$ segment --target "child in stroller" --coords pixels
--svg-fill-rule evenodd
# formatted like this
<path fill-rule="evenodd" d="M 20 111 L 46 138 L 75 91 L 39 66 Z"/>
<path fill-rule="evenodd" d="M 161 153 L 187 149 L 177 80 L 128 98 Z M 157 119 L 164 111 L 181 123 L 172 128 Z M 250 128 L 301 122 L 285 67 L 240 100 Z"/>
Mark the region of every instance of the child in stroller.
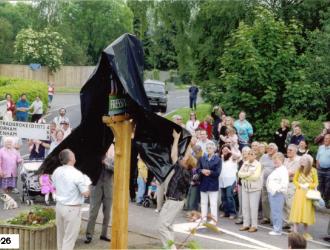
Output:
<path fill-rule="evenodd" d="M 149 208 L 156 204 L 156 192 L 157 190 L 156 179 L 154 178 L 148 187 L 148 193 L 144 198 L 142 202 L 142 205 L 147 208 Z"/>

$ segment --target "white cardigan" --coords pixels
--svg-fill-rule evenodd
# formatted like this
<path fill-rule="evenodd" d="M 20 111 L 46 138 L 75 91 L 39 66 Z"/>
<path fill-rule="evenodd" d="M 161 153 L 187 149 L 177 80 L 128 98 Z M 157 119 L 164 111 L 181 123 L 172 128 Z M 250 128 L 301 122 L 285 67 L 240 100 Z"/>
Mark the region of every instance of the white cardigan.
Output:
<path fill-rule="evenodd" d="M 286 194 L 287 192 L 289 181 L 288 171 L 286 167 L 284 165 L 280 165 L 282 166 L 275 168 L 275 170 L 268 176 L 266 185 L 267 189 L 268 192 L 272 194 L 270 195 L 274 195 L 278 192 L 282 192 L 280 193 Z"/>

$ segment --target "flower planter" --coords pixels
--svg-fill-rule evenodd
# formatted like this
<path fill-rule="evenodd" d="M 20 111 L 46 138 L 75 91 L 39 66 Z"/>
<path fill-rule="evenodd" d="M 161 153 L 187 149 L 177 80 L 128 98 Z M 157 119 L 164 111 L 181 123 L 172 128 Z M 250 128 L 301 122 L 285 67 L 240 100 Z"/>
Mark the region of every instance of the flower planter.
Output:
<path fill-rule="evenodd" d="M 4 224 L 0 224 L 0 234 L 19 234 L 19 250 L 56 250 L 56 226 L 52 223 L 48 224 L 39 226 L 28 226 L 20 225 Z"/>

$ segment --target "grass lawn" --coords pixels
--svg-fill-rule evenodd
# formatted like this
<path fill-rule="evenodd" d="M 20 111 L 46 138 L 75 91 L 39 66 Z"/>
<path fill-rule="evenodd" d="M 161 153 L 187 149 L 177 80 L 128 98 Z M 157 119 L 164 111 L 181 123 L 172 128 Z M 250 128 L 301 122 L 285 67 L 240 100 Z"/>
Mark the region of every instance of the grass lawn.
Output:
<path fill-rule="evenodd" d="M 55 93 L 79 93 L 81 88 L 82 87 L 55 87 Z"/>
<path fill-rule="evenodd" d="M 196 113 L 197 115 L 197 119 L 200 121 L 204 119 L 205 117 L 206 116 L 211 114 L 211 105 L 209 104 L 203 103 L 197 105 L 197 109 Z M 171 119 L 173 115 L 175 115 L 177 114 L 182 116 L 184 123 L 186 123 L 189 117 L 190 112 L 191 112 L 190 108 L 180 108 L 166 116 L 167 119 Z"/>

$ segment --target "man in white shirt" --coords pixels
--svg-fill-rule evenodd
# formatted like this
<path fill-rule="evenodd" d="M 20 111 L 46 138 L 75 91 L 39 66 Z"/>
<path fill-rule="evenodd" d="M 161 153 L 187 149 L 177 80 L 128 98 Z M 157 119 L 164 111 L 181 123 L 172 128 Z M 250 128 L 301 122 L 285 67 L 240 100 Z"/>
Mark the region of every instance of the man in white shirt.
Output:
<path fill-rule="evenodd" d="M 74 153 L 70 149 L 65 149 L 60 152 L 59 157 L 62 166 L 57 168 L 52 175 L 52 180 L 56 190 L 56 214 L 57 236 L 57 250 L 71 250 L 74 248 L 75 242 L 79 234 L 81 221 L 81 207 L 84 202 L 85 197 L 89 197 L 89 186 L 91 182 L 89 178 L 74 167 L 75 162 L 76 162 Z"/>
<path fill-rule="evenodd" d="M 206 150 L 206 146 L 208 143 L 212 143 L 212 141 L 208 139 L 206 130 L 200 130 L 200 139 L 197 141 L 196 145 L 199 145 L 202 149 L 204 155 L 207 151 Z"/>
<path fill-rule="evenodd" d="M 61 108 L 59 111 L 59 115 L 54 118 L 53 121 L 54 122 L 56 123 L 57 128 L 60 128 L 61 127 L 61 123 L 65 121 L 66 122 L 69 124 L 70 124 L 69 118 L 66 115 L 66 110 L 65 108 Z"/>
<path fill-rule="evenodd" d="M 288 190 L 285 198 L 284 211 L 284 217 L 285 223 L 283 227 L 284 229 L 288 229 L 291 227 L 288 225 L 288 221 L 292 203 L 293 198 L 295 191 L 295 186 L 293 183 L 293 179 L 295 172 L 299 169 L 300 165 L 300 158 L 297 154 L 298 149 L 297 145 L 293 144 L 290 144 L 287 149 L 287 158 L 285 158 L 284 165 L 287 169 L 289 174 L 289 181 Z"/>

